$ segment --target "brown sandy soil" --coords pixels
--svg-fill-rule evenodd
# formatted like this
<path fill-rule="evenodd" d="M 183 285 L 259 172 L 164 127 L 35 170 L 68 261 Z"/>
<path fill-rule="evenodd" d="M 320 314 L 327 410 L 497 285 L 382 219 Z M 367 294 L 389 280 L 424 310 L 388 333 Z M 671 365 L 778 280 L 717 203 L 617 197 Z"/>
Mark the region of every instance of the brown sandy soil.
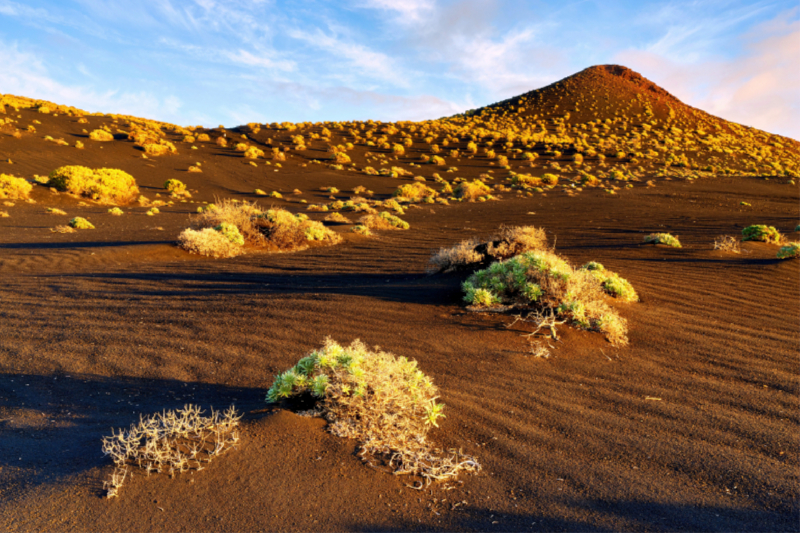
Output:
<path fill-rule="evenodd" d="M 311 203 L 331 202 L 320 186 L 337 186 L 344 201 L 353 187 L 364 184 L 381 200 L 410 180 L 332 170 L 306 161 L 330 157 L 319 144 L 292 156 L 277 172 L 261 160 L 255 168 L 238 154 L 210 143 L 180 144 L 177 156 L 144 159 L 130 141 L 92 142 L 82 133 L 110 120 L 90 115 L 88 124 L 21 109 L 20 126 L 38 118 L 37 134 L 0 134 L 0 172 L 31 178 L 68 163 L 130 171 L 148 199 L 166 199 L 163 183 L 172 177 L 186 182 L 194 197 L 146 217 L 144 206 L 126 206 L 122 217 L 108 215 L 108 208 L 36 185 L 30 203 L 17 200 L 0 221 L 0 531 L 275 531 L 386 530 L 543 531 L 797 531 L 800 515 L 798 485 L 800 265 L 775 259 L 776 245 L 744 242 L 742 255 L 711 250 L 714 238 L 756 223 L 773 225 L 791 237 L 800 217 L 798 189 L 788 178 L 712 177 L 697 180 L 657 179 L 655 188 L 640 182 L 613 195 L 589 187 L 576 196 L 558 189 L 526 198 L 503 192 L 500 202 L 411 205 L 404 216 L 411 230 L 379 232 L 374 239 L 350 234 L 347 225 L 330 225 L 346 238 L 340 245 L 282 254 L 253 251 L 235 259 L 215 260 L 187 254 L 173 243 L 199 205 L 223 196 L 255 201 L 254 188 L 284 193 L 285 200 L 262 199 L 260 203 L 301 211 L 300 197 Z M 447 418 L 429 436 L 442 447 L 458 447 L 482 461 L 482 473 L 419 491 L 406 486 L 411 481 L 364 465 L 356 454 L 356 443 L 329 435 L 324 422 L 272 407 L 263 400 L 275 374 L 288 368 L 329 335 L 343 344 L 356 338 L 415 360 L 440 388 Z M 502 224 L 543 226 L 557 251 L 577 265 L 595 259 L 629 280 L 642 298 L 638 304 L 613 304 L 629 322 L 630 346 L 616 350 L 598 334 L 562 327 L 552 358 L 531 358 L 521 324 L 509 329 L 510 316 L 468 313 L 461 302 L 462 275 L 425 275 L 430 252 L 472 236 L 488 236 Z M 244 414 L 241 445 L 200 472 L 175 477 L 136 475 L 122 487 L 119 499 L 105 499 L 102 484 L 114 468 L 101 452 L 101 438 L 145 415 L 189 403 L 221 409 L 234 403 Z M 682 250 L 641 244 L 644 234 L 667 231 L 681 238 Z M 75 216 L 88 217 L 97 228 L 63 235 L 49 230 Z M 457 176 L 473 179 L 493 167 L 481 158 L 460 161 Z M 85 141 L 85 150 L 45 143 L 42 135 Z M 366 150 L 358 146 L 350 154 L 363 168 Z M 432 166 L 413 170 L 431 180 Z M 68 215 L 46 214 L 48 206 L 63 209 Z M 199 161 L 204 173 L 185 172 Z"/>
<path fill-rule="evenodd" d="M 170 244 L 191 209 L 178 209 L 156 216 L 99 217 L 105 207 L 76 207 L 77 200 L 56 197 L 70 213 L 97 212 L 98 230 L 65 235 L 49 233 L 54 215 L 43 215 L 44 205 L 59 205 L 44 187 L 35 192 L 36 205 L 18 204 L 2 223 L 0 307 L 0 517 L 0 529 L 14 531 L 473 530 L 797 530 L 798 263 L 774 260 L 775 246 L 746 243 L 742 256 L 710 250 L 713 238 L 757 221 L 792 230 L 798 216 L 795 188 L 751 178 L 720 178 L 697 183 L 667 182 L 609 197 L 600 193 L 409 209 L 412 231 L 383 233 L 379 239 L 350 238 L 342 245 L 290 254 L 253 254 L 217 262 L 186 254 Z M 436 442 L 478 455 L 485 470 L 451 489 L 411 490 L 402 479 L 368 468 L 354 455 L 355 443 L 328 435 L 322 421 L 271 409 L 262 400 L 272 378 L 318 344 L 326 334 L 344 343 L 355 338 L 416 359 L 441 388 L 447 418 L 432 435 Z M 595 259 L 632 281 L 643 302 L 617 306 L 630 322 L 630 347 L 616 350 L 595 334 L 566 329 L 550 360 L 532 359 L 519 332 L 504 329 L 505 318 L 467 314 L 460 303 L 459 276 L 425 276 L 424 269 L 431 250 L 473 235 L 486 235 L 503 223 L 543 225 L 561 253 L 576 263 Z M 100 452 L 100 437 L 137 420 L 139 416 L 190 402 L 221 408 L 233 403 L 245 412 L 242 445 L 201 472 L 177 476 L 137 476 L 127 482 L 119 499 L 104 500 L 101 483 L 112 467 Z M 639 245 L 644 233 L 661 230 L 681 236 L 681 250 Z M 310 191 L 314 177 L 297 176 L 291 182 Z M 753 208 L 740 208 L 739 199 L 749 199 Z M 231 177 L 229 190 L 242 187 Z"/>

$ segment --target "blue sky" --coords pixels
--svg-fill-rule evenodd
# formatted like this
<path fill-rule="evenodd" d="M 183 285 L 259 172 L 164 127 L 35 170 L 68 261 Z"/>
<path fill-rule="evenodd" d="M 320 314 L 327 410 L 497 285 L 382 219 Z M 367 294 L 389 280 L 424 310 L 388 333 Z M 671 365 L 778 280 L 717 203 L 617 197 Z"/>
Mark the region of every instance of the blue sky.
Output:
<path fill-rule="evenodd" d="M 704 1 L 613 2 L 609 1 L 541 2 L 535 1 L 359 0 L 284 2 L 273 0 L 25 0 L 0 0 L 0 92 L 46 99 L 92 111 L 128 113 L 187 125 L 232 126 L 247 122 L 365 119 L 394 120 L 436 118 L 491 103 L 546 85 L 593 64 L 616 63 L 631 67 L 688 103 L 728 119 L 800 139 L 800 12 L 795 1 L 732 2 Z"/>

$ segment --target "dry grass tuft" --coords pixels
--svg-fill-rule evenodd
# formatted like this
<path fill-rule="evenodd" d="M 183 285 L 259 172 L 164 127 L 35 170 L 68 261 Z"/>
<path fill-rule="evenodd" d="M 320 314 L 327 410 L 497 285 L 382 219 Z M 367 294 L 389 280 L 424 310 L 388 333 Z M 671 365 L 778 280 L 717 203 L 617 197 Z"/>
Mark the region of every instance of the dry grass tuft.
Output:
<path fill-rule="evenodd" d="M 419 370 L 416 362 L 378 350 L 371 351 L 358 340 L 345 348 L 328 337 L 321 349 L 313 351 L 293 368 L 277 376 L 267 394 L 267 401 L 274 402 L 310 394 L 318 400 L 318 407 L 314 414 L 321 414 L 329 423 L 329 429 L 334 435 L 359 440 L 361 458 L 371 466 L 374 462 L 384 462 L 395 474 L 420 476 L 424 481 L 418 488 L 433 482 L 452 479 L 461 472 L 478 472 L 481 467 L 475 458 L 454 449 L 443 452 L 433 447 L 427 440 L 427 434 L 431 427 L 438 427 L 438 420 L 443 417 L 444 404 L 437 403 L 438 391 L 430 379 Z"/>
<path fill-rule="evenodd" d="M 237 444 L 239 440 L 238 425 L 241 417 L 232 406 L 223 413 L 212 410 L 210 417 L 202 416 L 204 412 L 198 406 L 185 405 L 183 409 L 171 410 L 140 418 L 139 424 L 132 424 L 128 432 L 122 429 L 103 439 L 102 450 L 104 454 L 111 457 L 117 467 L 109 480 L 104 483 L 108 499 L 117 496 L 130 468 L 136 466 L 145 470 L 148 476 L 152 473 L 165 473 L 173 475 L 191 470 L 202 470 L 205 465 Z"/>
<path fill-rule="evenodd" d="M 243 247 L 233 242 L 224 235 L 213 228 L 205 228 L 200 230 L 186 229 L 178 236 L 178 246 L 189 252 L 215 258 L 226 258 L 235 257 L 244 253 Z"/>
<path fill-rule="evenodd" d="M 447 248 L 442 248 L 431 257 L 428 272 L 433 273 L 475 269 L 487 266 L 493 261 L 507 259 L 524 252 L 546 248 L 547 241 L 544 229 L 531 226 L 502 226 L 497 233 L 482 242 L 475 238 L 466 240 L 454 246 Z"/>
<path fill-rule="evenodd" d="M 77 230 L 67 225 L 58 225 L 50 230 L 51 232 L 60 233 L 75 233 Z"/>
<path fill-rule="evenodd" d="M 713 249 L 728 252 L 739 254 L 741 253 L 741 248 L 740 243 L 735 237 L 727 235 L 723 235 L 715 238 Z"/>
<path fill-rule="evenodd" d="M 337 212 L 333 212 L 325 217 L 324 220 L 328 222 L 331 222 L 347 224 L 352 224 L 352 221 L 343 215 Z"/>

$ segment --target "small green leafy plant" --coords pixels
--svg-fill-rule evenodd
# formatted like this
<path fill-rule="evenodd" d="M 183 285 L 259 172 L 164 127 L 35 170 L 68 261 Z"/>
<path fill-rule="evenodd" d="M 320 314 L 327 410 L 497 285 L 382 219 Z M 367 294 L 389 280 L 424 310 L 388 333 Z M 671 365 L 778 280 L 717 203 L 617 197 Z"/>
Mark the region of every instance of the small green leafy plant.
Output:
<path fill-rule="evenodd" d="M 750 225 L 742 230 L 742 241 L 758 241 L 776 244 L 780 243 L 782 237 L 779 231 L 774 226 L 760 225 Z"/>
<path fill-rule="evenodd" d="M 777 253 L 777 258 L 781 259 L 800 258 L 800 242 L 791 242 L 781 247 Z"/>

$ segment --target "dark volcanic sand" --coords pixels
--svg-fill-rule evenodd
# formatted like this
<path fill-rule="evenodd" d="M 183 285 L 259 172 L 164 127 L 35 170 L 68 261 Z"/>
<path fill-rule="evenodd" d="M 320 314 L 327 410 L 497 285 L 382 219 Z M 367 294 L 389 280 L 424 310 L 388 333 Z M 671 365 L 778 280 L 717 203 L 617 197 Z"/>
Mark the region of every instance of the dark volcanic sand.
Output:
<path fill-rule="evenodd" d="M 717 178 L 695 183 L 661 181 L 656 188 L 638 187 L 614 197 L 592 189 L 572 199 L 561 192 L 531 199 L 409 208 L 410 231 L 383 232 L 371 240 L 350 235 L 342 245 L 290 254 L 251 253 L 235 259 L 215 261 L 187 254 L 171 245 L 197 204 L 177 204 L 150 218 L 138 206 L 122 217 L 109 217 L 102 206 L 77 207 L 77 200 L 37 187 L 34 206 L 18 201 L 0 227 L 0 531 L 511 530 L 666 530 L 765 531 L 798 530 L 798 262 L 775 260 L 776 245 L 745 243 L 742 256 L 710 250 L 716 235 L 737 235 L 748 224 L 766 222 L 790 234 L 798 220 L 797 188 L 752 178 Z M 430 438 L 479 457 L 484 470 L 451 490 L 406 488 L 407 480 L 367 467 L 355 456 L 355 443 L 327 434 L 324 422 L 269 407 L 262 399 L 274 376 L 319 344 L 327 334 L 342 343 L 357 339 L 415 359 L 440 388 L 448 416 Z M 576 264 L 595 259 L 631 281 L 641 296 L 641 303 L 615 305 L 630 322 L 630 346 L 616 350 L 599 335 L 563 327 L 555 355 L 546 361 L 527 357 L 522 328 L 505 329 L 508 317 L 467 314 L 460 301 L 460 275 L 424 275 L 430 251 L 473 235 L 488 235 L 502 223 L 544 226 L 559 252 Z M 102 482 L 113 469 L 100 450 L 101 437 L 148 414 L 188 403 L 224 408 L 232 403 L 245 412 L 241 446 L 200 472 L 176 477 L 136 475 L 113 501 L 103 498 Z M 135 159 L 129 144 L 113 165 L 131 171 L 149 198 L 168 176 L 185 180 L 209 202 L 216 193 L 246 198 L 253 188 L 309 191 L 327 184 L 345 190 L 361 183 L 385 195 L 398 180 L 309 168 L 279 171 L 235 165 L 195 175 L 174 172 L 200 157 L 196 153 L 149 161 Z M 69 158 L 7 152 L 19 165 L 0 164 L 2 172 L 45 173 Z M 63 235 L 48 231 L 69 218 L 44 214 L 44 207 L 61 207 L 71 216 L 88 214 L 98 229 Z M 683 250 L 640 245 L 643 234 L 665 230 L 681 238 Z M 82 153 L 82 164 L 101 167 L 103 149 Z M 323 201 L 322 193 L 306 193 L 309 201 Z"/>

